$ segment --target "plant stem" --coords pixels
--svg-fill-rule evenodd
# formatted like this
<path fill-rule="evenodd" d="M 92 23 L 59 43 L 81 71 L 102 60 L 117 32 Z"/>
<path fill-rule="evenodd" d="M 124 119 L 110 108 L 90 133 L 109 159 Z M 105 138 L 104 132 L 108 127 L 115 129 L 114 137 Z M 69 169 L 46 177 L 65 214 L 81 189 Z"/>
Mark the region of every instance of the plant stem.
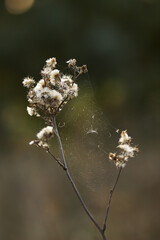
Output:
<path fill-rule="evenodd" d="M 65 158 L 62 144 L 60 136 L 58 130 L 55 117 L 53 115 L 53 125 L 55 133 L 57 137 L 58 142 L 61 154 L 63 164 L 64 168 L 63 168 L 68 178 L 68 179 L 72 186 L 76 195 L 78 198 L 84 210 L 88 216 L 100 233 L 103 239 L 104 240 L 106 240 L 106 238 L 103 230 L 92 215 L 88 209 L 79 192 L 71 176 L 67 167 L 67 164 Z"/>
<path fill-rule="evenodd" d="M 106 228 L 106 224 L 108 217 L 110 206 L 113 194 L 118 182 L 122 169 L 122 168 L 123 167 L 119 168 L 118 174 L 115 182 L 114 185 L 110 191 L 110 194 L 107 207 L 106 212 L 106 213 L 103 226 L 103 232 L 105 232 Z"/>
<path fill-rule="evenodd" d="M 65 169 L 65 168 L 63 164 L 64 163 L 61 163 L 59 159 L 54 156 L 55 155 L 51 153 L 49 149 L 47 152 L 49 153 L 60 166 L 61 167 L 62 167 L 64 171 Z"/>

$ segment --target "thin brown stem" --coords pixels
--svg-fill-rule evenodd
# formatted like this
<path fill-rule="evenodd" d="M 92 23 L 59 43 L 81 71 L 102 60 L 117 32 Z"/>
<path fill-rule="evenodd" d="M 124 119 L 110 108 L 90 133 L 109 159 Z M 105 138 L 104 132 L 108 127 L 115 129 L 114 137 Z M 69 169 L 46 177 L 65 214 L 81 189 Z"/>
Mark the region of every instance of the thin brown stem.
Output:
<path fill-rule="evenodd" d="M 59 166 L 63 168 L 63 170 L 67 170 L 66 169 L 63 164 L 64 163 L 60 163 L 62 162 L 57 158 L 55 157 L 53 153 L 50 152 L 50 150 L 46 151 L 50 154 L 59 165 Z"/>
<path fill-rule="evenodd" d="M 103 226 L 103 231 L 104 233 L 106 229 L 106 225 L 108 217 L 110 206 L 113 194 L 118 182 L 122 169 L 123 168 L 119 168 L 118 174 L 115 182 L 113 187 L 110 191 L 110 194 L 107 207 L 106 212 L 106 213 Z"/>
<path fill-rule="evenodd" d="M 104 240 L 106 240 L 106 238 L 103 230 L 92 215 L 88 209 L 77 188 L 71 176 L 67 167 L 67 164 L 65 158 L 62 144 L 60 136 L 58 130 L 55 118 L 53 115 L 53 125 L 55 133 L 57 137 L 58 142 L 61 154 L 63 165 L 65 169 L 65 174 L 66 172 L 67 177 L 73 188 L 75 193 L 79 200 L 84 210 L 88 216 L 100 233 L 103 239 Z"/>

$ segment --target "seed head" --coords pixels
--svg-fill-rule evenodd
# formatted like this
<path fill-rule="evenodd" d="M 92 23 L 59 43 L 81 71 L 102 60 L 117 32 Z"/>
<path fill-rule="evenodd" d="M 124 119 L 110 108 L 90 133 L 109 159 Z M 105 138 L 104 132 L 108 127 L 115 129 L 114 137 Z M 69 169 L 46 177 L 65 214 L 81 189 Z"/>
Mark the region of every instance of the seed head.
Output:
<path fill-rule="evenodd" d="M 121 136 L 119 140 L 119 145 L 116 147 L 119 149 L 119 153 L 109 153 L 109 160 L 113 161 L 115 164 L 117 168 L 123 168 L 125 167 L 127 162 L 128 162 L 129 158 L 134 157 L 136 152 L 140 151 L 139 150 L 136 146 L 132 147 L 131 144 L 131 137 L 127 135 L 127 130 L 121 132 Z"/>
<path fill-rule="evenodd" d="M 63 74 L 59 69 L 55 69 L 57 62 L 55 56 L 46 60 L 46 63 L 41 72 L 42 78 L 36 83 L 32 78 L 28 77 L 23 80 L 23 86 L 28 88 L 28 93 L 27 97 L 29 104 L 27 111 L 30 116 L 36 115 L 35 116 L 43 118 L 48 125 L 52 125 L 52 117 L 58 114 L 69 101 L 74 98 L 78 96 L 78 89 L 79 91 L 78 85 L 74 82 L 78 77 L 80 75 L 85 72 L 84 66 L 80 67 L 76 66 L 76 59 L 71 59 L 67 61 L 69 69 L 73 71 L 73 74 Z M 35 144 L 40 147 L 47 148 L 48 141 L 53 135 L 53 130 L 52 126 L 48 126 L 42 129 L 37 135 L 38 140 L 31 141 L 30 144 Z"/>
<path fill-rule="evenodd" d="M 30 78 L 31 77 L 28 77 L 24 78 L 23 82 L 22 82 L 24 87 L 30 88 L 30 87 L 34 86 L 35 82 L 34 79 Z"/>

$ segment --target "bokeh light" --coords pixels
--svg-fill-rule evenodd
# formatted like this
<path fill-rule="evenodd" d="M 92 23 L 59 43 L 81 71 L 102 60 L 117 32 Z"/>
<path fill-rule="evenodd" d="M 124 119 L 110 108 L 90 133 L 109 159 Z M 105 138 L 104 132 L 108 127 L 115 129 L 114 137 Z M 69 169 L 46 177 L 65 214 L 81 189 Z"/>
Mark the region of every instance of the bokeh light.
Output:
<path fill-rule="evenodd" d="M 24 1 L 20 0 L 5 0 L 5 5 L 8 12 L 14 14 L 21 14 L 29 10 L 33 5 L 35 1 L 33 0 L 22 0 Z"/>

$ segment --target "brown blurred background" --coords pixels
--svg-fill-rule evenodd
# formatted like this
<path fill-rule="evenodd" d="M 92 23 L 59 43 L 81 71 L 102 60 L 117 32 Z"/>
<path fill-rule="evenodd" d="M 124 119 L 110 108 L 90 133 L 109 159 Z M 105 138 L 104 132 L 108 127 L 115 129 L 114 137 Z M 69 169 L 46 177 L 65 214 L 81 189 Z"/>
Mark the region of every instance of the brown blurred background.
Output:
<path fill-rule="evenodd" d="M 0 129 L 0 240 L 97 240 L 102 238 L 83 211 L 72 189 L 62 171 L 50 157 L 49 155 L 33 146 L 27 144 L 45 124 L 41 120 L 28 116 L 26 110 L 27 103 L 25 90 L 21 83 L 23 78 L 29 75 L 38 80 L 40 79 L 40 72 L 47 58 L 55 56 L 58 62 L 58 68 L 62 70 L 66 68 L 65 61 L 73 57 L 78 60 L 79 65 L 87 64 L 89 73 L 79 79 L 80 90 L 79 97 L 68 104 L 57 119 L 64 146 L 66 157 L 71 173 L 89 208 L 101 225 L 103 221 L 105 207 L 110 188 L 116 176 L 116 168 L 107 160 L 107 154 L 116 148 L 118 136 L 115 132 L 116 128 L 128 129 L 128 133 L 133 137 L 135 144 L 139 144 L 140 152 L 136 158 L 131 160 L 123 172 L 114 196 L 110 211 L 108 225 L 108 239 L 127 240 L 160 240 L 159 224 L 160 220 L 160 180 L 159 176 L 160 164 L 159 160 L 160 148 L 160 16 L 160 0 L 101 0 L 97 1 L 71 0 L 4 0 L 0 2 L 0 104 L 1 108 Z M 53 151 L 58 156 L 58 151 L 56 139 L 52 139 Z M 90 133 L 92 128 L 98 133 Z"/>

